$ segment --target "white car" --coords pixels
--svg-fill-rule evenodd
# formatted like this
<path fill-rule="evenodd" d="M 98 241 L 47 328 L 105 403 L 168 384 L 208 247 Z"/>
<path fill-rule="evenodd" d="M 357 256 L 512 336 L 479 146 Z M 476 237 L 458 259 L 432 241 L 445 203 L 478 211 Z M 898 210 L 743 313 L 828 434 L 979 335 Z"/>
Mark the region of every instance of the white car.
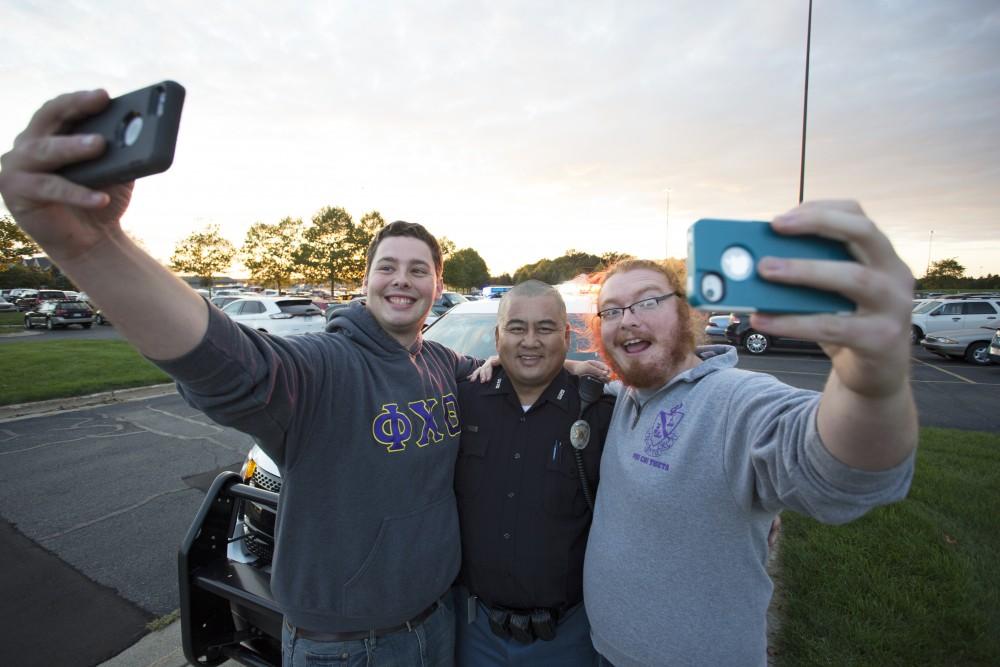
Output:
<path fill-rule="evenodd" d="M 324 332 L 326 321 L 321 310 L 307 298 L 253 296 L 239 299 L 226 305 L 221 311 L 235 321 L 259 331 L 280 336 Z"/>
<path fill-rule="evenodd" d="M 936 299 L 916 307 L 911 316 L 911 343 L 916 344 L 927 335 L 961 329 L 977 329 L 984 326 L 994 328 L 1000 326 L 1000 299 L 990 298 L 965 298 L 961 299 Z"/>
<path fill-rule="evenodd" d="M 990 343 L 995 334 L 996 328 L 982 328 L 960 329 L 940 331 L 927 335 L 920 343 L 929 351 L 944 357 L 956 359 L 964 359 L 969 363 L 980 365 L 987 365 L 991 364 L 989 353 Z"/>

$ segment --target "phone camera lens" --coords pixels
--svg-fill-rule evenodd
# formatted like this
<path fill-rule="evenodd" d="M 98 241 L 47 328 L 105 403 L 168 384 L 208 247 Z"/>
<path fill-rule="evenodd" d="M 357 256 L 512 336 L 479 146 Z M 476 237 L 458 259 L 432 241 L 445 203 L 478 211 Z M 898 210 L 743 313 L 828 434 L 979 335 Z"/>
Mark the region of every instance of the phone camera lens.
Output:
<path fill-rule="evenodd" d="M 122 137 L 124 146 L 129 147 L 135 144 L 138 140 L 143 128 L 143 120 L 141 115 L 136 113 L 132 113 L 123 120 L 124 130 Z"/>
<path fill-rule="evenodd" d="M 732 280 L 739 281 L 749 278 L 753 271 L 754 263 L 751 253 L 745 248 L 741 246 L 729 246 L 722 254 L 720 261 L 722 270 L 725 276 Z"/>
<path fill-rule="evenodd" d="M 724 284 L 723 280 L 718 274 L 712 273 L 708 273 L 703 276 L 701 280 L 701 293 L 705 300 L 711 303 L 717 303 L 722 300 L 724 293 Z"/>

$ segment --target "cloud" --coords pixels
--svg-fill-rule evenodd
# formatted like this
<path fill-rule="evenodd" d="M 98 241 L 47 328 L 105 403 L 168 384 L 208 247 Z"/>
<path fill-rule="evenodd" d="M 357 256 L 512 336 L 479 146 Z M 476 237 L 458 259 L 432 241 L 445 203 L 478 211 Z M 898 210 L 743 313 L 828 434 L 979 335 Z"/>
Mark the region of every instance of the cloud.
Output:
<path fill-rule="evenodd" d="M 62 90 L 102 85 L 118 94 L 169 76 L 186 85 L 188 94 L 174 169 L 140 184 L 126 222 L 161 255 L 205 220 L 218 222 L 235 243 L 254 221 L 310 215 L 323 205 L 343 205 L 357 215 L 376 207 L 388 218 L 418 219 L 462 246 L 477 247 L 495 273 L 575 247 L 593 252 L 612 249 L 642 254 L 683 247 L 684 228 L 699 216 L 767 217 L 795 205 L 798 191 L 806 5 L 798 0 L 705 2 L 402 3 L 132 2 L 7 2 L 0 9 L 7 44 L 0 71 L 8 95 L 0 112 L 0 139 L 11 140 L 41 101 Z M 807 197 L 858 197 L 917 268 L 924 265 L 928 231 L 935 228 L 935 245 L 969 254 L 969 265 L 999 266 L 959 240 L 977 237 L 995 248 L 1000 235 L 1000 196 L 995 185 L 1000 167 L 1000 9 L 992 1 L 816 3 L 813 28 L 806 183 Z M 665 188 L 671 188 L 670 235 L 667 240 Z"/>

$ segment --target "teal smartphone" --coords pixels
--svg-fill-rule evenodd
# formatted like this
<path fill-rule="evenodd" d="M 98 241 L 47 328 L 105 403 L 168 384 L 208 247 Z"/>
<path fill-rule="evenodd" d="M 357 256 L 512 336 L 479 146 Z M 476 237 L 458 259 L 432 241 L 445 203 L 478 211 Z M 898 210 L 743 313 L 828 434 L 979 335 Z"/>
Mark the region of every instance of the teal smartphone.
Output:
<path fill-rule="evenodd" d="M 769 222 L 714 219 L 700 219 L 693 224 L 688 233 L 687 290 L 689 303 L 699 310 L 743 313 L 758 312 L 781 314 L 801 314 L 854 311 L 856 307 L 852 301 L 837 293 L 807 287 L 781 284 L 765 280 L 756 272 L 756 265 L 764 256 L 817 260 L 854 261 L 844 243 L 814 235 L 787 236 L 774 233 Z"/>
<path fill-rule="evenodd" d="M 70 165 L 58 171 L 61 175 L 78 184 L 93 188 L 122 183 L 167 170 L 172 164 L 185 94 L 185 90 L 179 83 L 167 80 L 113 99 L 104 110 L 65 129 L 64 134 L 102 134 L 106 141 L 106 151 L 96 158 Z"/>

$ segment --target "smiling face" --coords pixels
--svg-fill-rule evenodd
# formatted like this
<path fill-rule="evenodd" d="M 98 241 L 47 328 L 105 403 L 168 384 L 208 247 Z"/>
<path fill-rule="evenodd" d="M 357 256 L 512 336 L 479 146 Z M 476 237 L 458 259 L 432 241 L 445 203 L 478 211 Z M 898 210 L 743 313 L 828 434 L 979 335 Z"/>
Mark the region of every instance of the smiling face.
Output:
<path fill-rule="evenodd" d="M 614 307 L 625 308 L 623 316 L 616 320 L 600 322 L 600 345 L 602 354 L 622 381 L 631 386 L 641 388 L 653 388 L 661 386 L 678 373 L 697 364 L 699 360 L 694 354 L 694 345 L 689 324 L 690 312 L 686 304 L 680 303 L 681 295 L 666 299 L 654 308 L 632 312 L 625 307 L 645 299 L 661 296 L 676 291 L 664 273 L 650 268 L 636 268 L 611 274 L 602 285 L 598 301 L 598 311 Z"/>
<path fill-rule="evenodd" d="M 372 257 L 363 288 L 367 296 L 366 307 L 382 328 L 405 347 L 409 347 L 416 339 L 435 299 L 440 296 L 443 286 L 437 277 L 430 247 L 422 240 L 409 236 L 388 236 L 379 242 Z"/>
<path fill-rule="evenodd" d="M 503 367 L 523 404 L 533 404 L 560 371 L 566 358 L 570 337 L 565 307 L 558 294 L 546 294 L 531 296 L 511 292 L 506 295 L 498 316 L 496 335 L 496 347 Z"/>

